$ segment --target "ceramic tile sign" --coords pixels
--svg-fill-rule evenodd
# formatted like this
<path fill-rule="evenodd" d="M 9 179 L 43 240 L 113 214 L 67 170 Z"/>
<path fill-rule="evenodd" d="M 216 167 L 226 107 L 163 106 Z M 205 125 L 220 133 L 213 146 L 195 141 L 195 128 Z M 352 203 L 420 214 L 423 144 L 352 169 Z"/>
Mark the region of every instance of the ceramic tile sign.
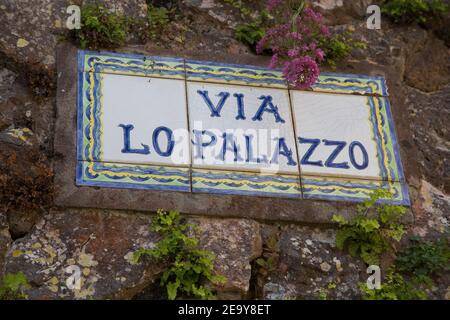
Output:
<path fill-rule="evenodd" d="M 409 205 L 409 199 L 401 165 L 384 79 L 380 77 L 323 74 L 311 91 L 292 90 L 288 87 L 280 71 L 257 67 L 170 58 L 150 57 L 80 51 L 78 58 L 78 81 L 77 186 L 149 189 L 198 193 L 233 194 L 238 195 L 356 201 L 364 200 L 377 188 L 389 189 L 393 197 L 385 202 Z"/>
<path fill-rule="evenodd" d="M 190 179 L 189 168 L 190 162 L 186 96 L 184 77 L 184 61 L 175 59 L 147 59 L 140 57 L 128 59 L 122 56 L 88 54 L 80 51 L 79 58 L 78 111 L 78 169 L 77 180 L 79 184 L 84 185 L 186 191 L 190 191 Z"/>

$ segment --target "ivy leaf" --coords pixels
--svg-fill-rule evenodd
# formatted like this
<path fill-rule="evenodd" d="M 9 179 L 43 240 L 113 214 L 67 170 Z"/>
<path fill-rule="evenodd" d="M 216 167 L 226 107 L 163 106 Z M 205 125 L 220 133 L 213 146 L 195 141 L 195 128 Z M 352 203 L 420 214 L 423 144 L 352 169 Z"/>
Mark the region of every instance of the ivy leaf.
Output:
<path fill-rule="evenodd" d="M 175 281 L 177 282 L 169 282 L 166 287 L 167 287 L 168 299 L 171 300 L 175 300 L 177 296 L 177 291 L 179 287 L 180 284 L 179 281 Z"/>
<path fill-rule="evenodd" d="M 362 227 L 366 233 L 369 233 L 380 228 L 380 225 L 377 220 L 373 219 L 364 219 L 360 221 L 361 228 Z"/>

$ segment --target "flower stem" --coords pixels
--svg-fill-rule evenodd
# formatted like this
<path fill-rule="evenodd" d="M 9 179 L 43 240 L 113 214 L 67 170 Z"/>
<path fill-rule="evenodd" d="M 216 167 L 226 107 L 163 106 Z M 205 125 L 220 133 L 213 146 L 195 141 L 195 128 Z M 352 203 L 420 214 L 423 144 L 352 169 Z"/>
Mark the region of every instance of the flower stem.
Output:
<path fill-rule="evenodd" d="M 303 11 L 305 7 L 305 1 L 303 0 L 300 3 L 299 7 L 297 9 L 292 18 L 292 28 L 293 32 L 297 32 L 297 22 L 296 24 L 297 19 Z"/>

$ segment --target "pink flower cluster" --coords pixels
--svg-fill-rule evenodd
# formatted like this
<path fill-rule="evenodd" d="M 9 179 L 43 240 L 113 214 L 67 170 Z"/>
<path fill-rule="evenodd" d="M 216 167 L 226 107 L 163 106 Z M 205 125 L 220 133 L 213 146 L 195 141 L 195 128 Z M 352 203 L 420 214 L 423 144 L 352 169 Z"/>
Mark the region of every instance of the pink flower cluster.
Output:
<path fill-rule="evenodd" d="M 296 9 L 304 4 L 304 0 L 268 0 L 267 7 L 270 13 L 274 15 L 276 20 L 285 22 L 274 25 L 266 31 L 265 35 L 258 43 L 256 49 L 260 55 L 264 50 L 270 49 L 273 55 L 270 64 L 271 69 L 281 66 L 284 74 L 288 82 L 293 86 L 300 89 L 310 88 L 316 81 L 320 73 L 319 64 L 325 59 L 325 53 L 319 46 L 320 39 L 324 37 L 329 37 L 330 34 L 327 26 L 322 23 L 322 15 L 307 6 L 299 12 L 298 16 L 294 16 Z"/>

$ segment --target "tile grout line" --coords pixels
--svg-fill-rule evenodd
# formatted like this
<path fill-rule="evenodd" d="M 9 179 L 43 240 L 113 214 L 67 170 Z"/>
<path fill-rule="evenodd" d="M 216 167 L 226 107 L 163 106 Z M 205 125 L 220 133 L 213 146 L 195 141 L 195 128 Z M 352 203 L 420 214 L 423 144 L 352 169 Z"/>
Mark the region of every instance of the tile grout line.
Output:
<path fill-rule="evenodd" d="M 296 159 L 298 163 L 299 183 L 300 187 L 301 199 L 304 199 L 304 192 L 301 169 L 300 160 L 299 148 L 297 140 L 296 124 L 295 120 L 293 104 L 292 99 L 291 91 L 292 90 L 288 89 L 289 104 L 289 108 L 291 113 L 291 119 L 294 136 L 294 141 L 296 153 L 297 156 Z"/>
<path fill-rule="evenodd" d="M 183 58 L 183 68 L 184 76 L 185 98 L 185 102 L 186 116 L 188 135 L 187 134 L 188 141 L 189 163 L 189 169 L 190 189 L 190 193 L 193 193 L 193 153 L 191 139 L 191 130 L 190 117 L 189 110 L 190 112 L 189 104 L 188 87 L 187 76 L 186 63 L 186 59 Z"/>

